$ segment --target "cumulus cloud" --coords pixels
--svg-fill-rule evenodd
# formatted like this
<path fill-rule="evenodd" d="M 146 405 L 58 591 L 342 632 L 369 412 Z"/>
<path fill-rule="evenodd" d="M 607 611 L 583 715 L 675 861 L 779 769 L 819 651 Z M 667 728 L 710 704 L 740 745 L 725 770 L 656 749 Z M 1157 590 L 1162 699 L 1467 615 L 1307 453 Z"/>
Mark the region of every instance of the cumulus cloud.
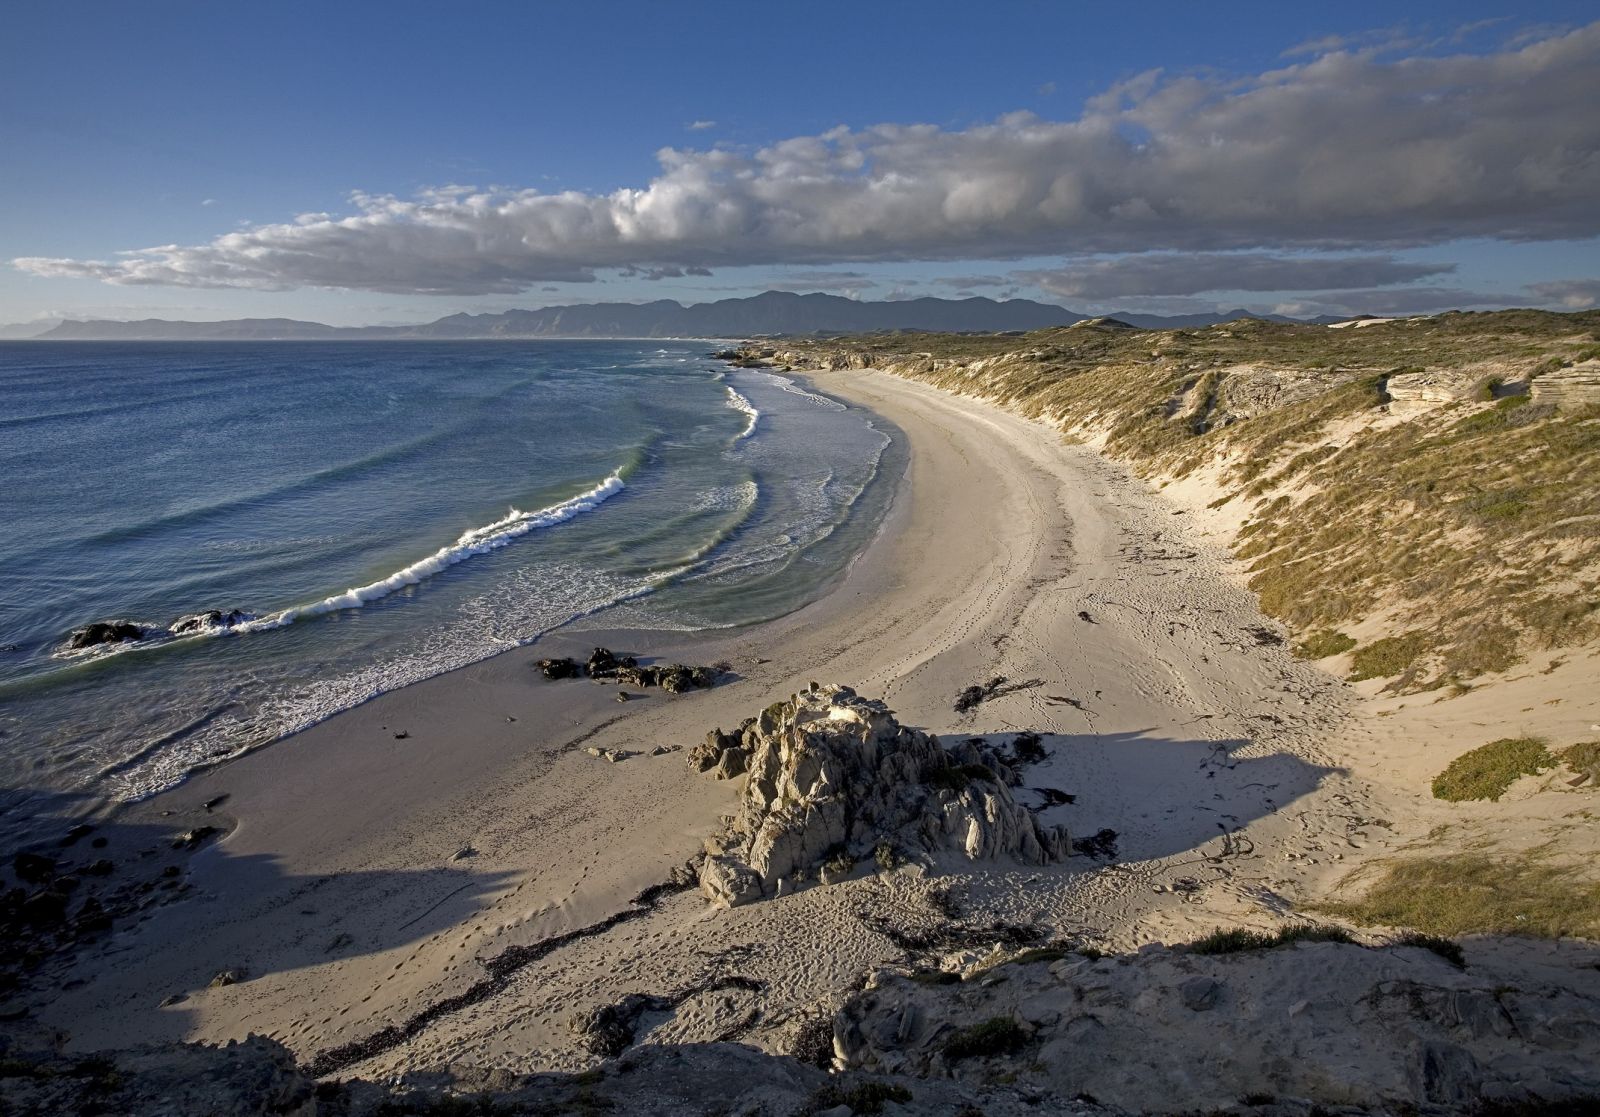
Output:
<path fill-rule="evenodd" d="M 693 121 L 685 126 L 688 131 L 703 131 L 712 129 L 717 126 L 717 122 L 713 120 L 708 120 L 703 119 Z"/>
<path fill-rule="evenodd" d="M 514 293 L 544 282 L 586 280 L 602 269 L 1018 258 L 1045 254 L 1390 249 L 1470 237 L 1529 240 L 1600 235 L 1600 114 L 1593 111 L 1594 75 L 1600 67 L 1600 22 L 1584 28 L 1495 54 L 1416 58 L 1340 50 L 1247 78 L 1148 73 L 1093 97 L 1077 120 L 1051 121 L 1023 112 L 957 132 L 926 124 L 887 124 L 791 138 L 754 151 L 663 149 L 658 176 L 646 185 L 605 194 L 450 188 L 412 199 L 358 193 L 354 213 L 248 227 L 196 246 L 165 245 L 98 260 L 21 258 L 16 266 L 39 275 L 96 278 L 120 284 L 279 289 L 308 286 L 416 293 Z"/>
<path fill-rule="evenodd" d="M 1579 310 L 1600 306 L 1600 278 L 1592 279 L 1560 280 L 1529 284 L 1528 289 L 1545 300 L 1555 302 L 1568 309 Z"/>
<path fill-rule="evenodd" d="M 1409 282 L 1453 271 L 1456 265 L 1402 262 L 1389 255 L 1342 256 L 1288 256 L 1260 253 L 1162 253 L 1078 262 L 1056 270 L 1018 272 L 1015 277 L 1061 297 L 1098 300 L 1137 295 L 1189 295 L 1212 291 L 1290 291 L 1387 285 Z"/>

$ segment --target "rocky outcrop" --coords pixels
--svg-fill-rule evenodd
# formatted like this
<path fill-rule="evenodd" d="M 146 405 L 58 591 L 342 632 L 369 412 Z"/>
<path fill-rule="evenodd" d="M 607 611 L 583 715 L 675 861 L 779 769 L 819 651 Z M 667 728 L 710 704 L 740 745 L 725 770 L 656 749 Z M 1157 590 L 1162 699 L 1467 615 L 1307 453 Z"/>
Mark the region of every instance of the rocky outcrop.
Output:
<path fill-rule="evenodd" d="M 1544 988 L 1514 988 L 1495 975 L 1478 975 L 1420 947 L 1371 948 L 1341 943 L 1307 943 L 1239 954 L 1205 955 L 1155 946 L 1130 957 L 1093 959 L 1065 952 L 1030 951 L 1011 964 L 970 969 L 964 981 L 941 984 L 902 973 L 882 973 L 835 1018 L 836 1065 L 899 1075 L 1011 1075 L 1022 1085 L 1070 1096 L 1087 1096 L 1137 1112 L 1230 1107 L 1245 1097 L 1300 1098 L 1326 1106 L 1370 1106 L 1381 1112 L 1460 1113 L 1483 1101 L 1594 1099 L 1600 1091 L 1600 1004 L 1593 982 L 1552 978 Z"/>
<path fill-rule="evenodd" d="M 1576 408 L 1600 403 L 1600 360 L 1592 360 L 1545 373 L 1532 380 L 1531 393 L 1535 401 L 1553 403 L 1562 408 Z"/>
<path fill-rule="evenodd" d="M 595 680 L 610 681 L 642 688 L 659 687 L 673 695 L 693 689 L 708 689 L 716 685 L 718 678 L 728 669 L 726 664 L 707 667 L 679 664 L 655 665 L 641 665 L 634 656 L 619 657 L 607 648 L 596 647 L 585 665 L 568 658 L 551 658 L 537 661 L 535 666 L 547 679 L 558 680 L 582 677 L 586 673 Z"/>
<path fill-rule="evenodd" d="M 858 697 L 848 686 L 816 688 L 771 706 L 741 729 L 736 746 L 719 730 L 691 754 L 692 763 L 705 770 L 742 763 L 747 767 L 739 812 L 723 834 L 709 841 L 701 872 L 701 891 L 713 901 L 730 906 L 781 893 L 808 879 L 840 877 L 869 857 L 890 864 L 909 858 L 957 854 L 973 860 L 1012 858 L 1032 865 L 1059 860 L 1071 851 L 1065 828 L 1042 826 L 1009 792 L 1012 773 L 999 755 L 971 740 L 947 750 L 934 735 L 901 726 L 883 703 Z"/>
<path fill-rule="evenodd" d="M 74 1057 L 45 1052 L 5 1051 L 0 1068 L 0 1094 L 6 1114 L 40 1115 L 104 1113 L 135 1117 L 227 1114 L 242 1117 L 313 1117 L 318 1111 L 314 1081 L 297 1066 L 289 1050 L 275 1040 L 254 1036 L 218 1047 L 173 1044 Z"/>
<path fill-rule="evenodd" d="M 1423 408 L 1472 399 L 1477 378 L 1472 370 L 1444 370 L 1397 373 L 1390 375 L 1384 383 L 1384 390 L 1397 410 L 1408 408 Z"/>

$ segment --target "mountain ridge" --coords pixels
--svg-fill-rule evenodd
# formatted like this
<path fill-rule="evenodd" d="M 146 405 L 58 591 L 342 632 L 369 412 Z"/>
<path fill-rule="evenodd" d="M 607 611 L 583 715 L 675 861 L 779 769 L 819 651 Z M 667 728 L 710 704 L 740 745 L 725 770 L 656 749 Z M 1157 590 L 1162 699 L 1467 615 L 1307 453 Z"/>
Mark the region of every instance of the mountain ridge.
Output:
<path fill-rule="evenodd" d="M 841 335 L 883 331 L 982 333 L 1022 331 L 1070 325 L 1090 317 L 1062 307 L 1021 299 L 1000 301 L 980 296 L 963 299 L 922 298 L 898 301 L 865 302 L 828 294 L 767 291 L 759 295 L 686 305 L 673 301 L 579 304 L 478 314 L 459 313 L 415 325 L 346 327 L 286 318 L 250 318 L 208 322 L 150 319 L 134 321 L 68 320 L 28 340 L 46 341 L 121 340 L 391 340 L 530 338 L 640 338 Z M 1239 309 L 1212 314 L 1170 317 L 1124 313 L 1110 316 L 1143 329 L 1194 327 L 1252 316 Z M 1274 315 L 1256 316 L 1278 321 L 1296 321 Z"/>

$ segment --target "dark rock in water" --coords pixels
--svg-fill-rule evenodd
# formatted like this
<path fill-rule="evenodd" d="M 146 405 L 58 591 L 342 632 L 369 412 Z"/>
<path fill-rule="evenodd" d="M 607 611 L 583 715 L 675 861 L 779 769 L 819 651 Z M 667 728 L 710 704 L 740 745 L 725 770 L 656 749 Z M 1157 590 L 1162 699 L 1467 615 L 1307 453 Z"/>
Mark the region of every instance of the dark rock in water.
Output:
<path fill-rule="evenodd" d="M 209 982 L 209 988 L 219 988 L 232 985 L 246 979 L 248 975 L 246 970 L 241 968 L 219 971 Z"/>
<path fill-rule="evenodd" d="M 196 848 L 208 838 L 219 832 L 218 828 L 210 825 L 204 825 L 188 831 L 178 836 L 172 843 L 172 849 L 191 850 Z"/>
<path fill-rule="evenodd" d="M 14 856 L 12 863 L 13 872 L 22 882 L 34 884 L 42 883 L 54 874 L 57 862 L 52 858 L 39 854 L 28 852 L 21 852 Z"/>
<path fill-rule="evenodd" d="M 103 644 L 142 640 L 147 630 L 126 620 L 104 622 L 95 622 L 75 630 L 68 636 L 67 647 L 72 650 L 80 650 Z"/>
<path fill-rule="evenodd" d="M 14 653 L 21 650 L 20 645 L 13 643 L 0 644 L 0 653 Z"/>
<path fill-rule="evenodd" d="M 170 631 L 176 636 L 201 631 L 212 628 L 227 628 L 256 619 L 254 615 L 235 609 L 226 611 L 220 610 L 211 610 L 183 617 L 173 623 Z"/>
<path fill-rule="evenodd" d="M 92 840 L 90 844 L 92 848 L 101 849 L 105 848 L 109 843 L 107 838 L 103 837 L 97 837 Z"/>
<path fill-rule="evenodd" d="M 547 680 L 558 680 L 576 678 L 582 676 L 582 668 L 571 658 L 559 658 L 538 660 L 536 666 Z"/>

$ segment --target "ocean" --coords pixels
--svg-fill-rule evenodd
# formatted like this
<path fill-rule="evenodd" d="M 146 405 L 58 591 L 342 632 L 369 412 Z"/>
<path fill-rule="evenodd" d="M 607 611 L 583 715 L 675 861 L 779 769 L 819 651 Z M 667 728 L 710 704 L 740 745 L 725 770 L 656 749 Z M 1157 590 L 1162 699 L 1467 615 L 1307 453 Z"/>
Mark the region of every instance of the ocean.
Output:
<path fill-rule="evenodd" d="M 572 623 L 687 631 L 747 625 L 784 614 L 821 595 L 873 535 L 891 498 L 899 444 L 880 420 L 772 371 L 732 369 L 710 358 L 711 342 L 602 341 L 407 343 L 5 343 L 0 357 L 0 812 L 41 790 L 135 799 L 174 785 L 195 768 L 288 734 L 378 694 L 481 659 Z M 130 621 L 141 638 L 71 649 L 68 636 L 83 625 Z"/>

